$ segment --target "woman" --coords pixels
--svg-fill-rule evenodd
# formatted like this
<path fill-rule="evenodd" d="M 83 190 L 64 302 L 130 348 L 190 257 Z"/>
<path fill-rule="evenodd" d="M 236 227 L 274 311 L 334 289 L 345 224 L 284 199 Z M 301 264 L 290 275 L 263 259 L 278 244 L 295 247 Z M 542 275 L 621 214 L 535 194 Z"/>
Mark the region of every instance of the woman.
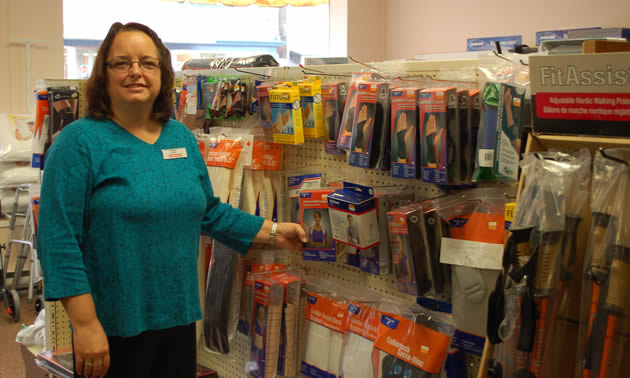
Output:
<path fill-rule="evenodd" d="M 46 284 L 45 295 L 47 300 L 61 300 L 72 322 L 75 365 L 76 373 L 89 377 L 147 377 L 152 376 L 195 377 L 196 341 L 195 323 L 201 316 L 197 274 L 198 235 L 207 234 L 244 254 L 253 242 L 272 242 L 279 247 L 300 250 L 307 237 L 299 225 L 288 223 L 277 224 L 246 214 L 220 202 L 213 194 L 206 167 L 194 137 L 183 124 L 169 119 L 172 108 L 173 71 L 169 52 L 154 31 L 144 25 L 114 23 L 100 47 L 87 88 L 89 116 L 66 126 L 52 145 L 47 155 L 41 195 L 38 237 L 38 248 Z"/>
<path fill-rule="evenodd" d="M 327 231 L 321 224 L 321 220 L 322 216 L 320 211 L 315 211 L 313 214 L 314 225 L 310 228 L 308 238 L 309 236 L 309 244 L 310 248 L 330 248 L 329 238 Z"/>

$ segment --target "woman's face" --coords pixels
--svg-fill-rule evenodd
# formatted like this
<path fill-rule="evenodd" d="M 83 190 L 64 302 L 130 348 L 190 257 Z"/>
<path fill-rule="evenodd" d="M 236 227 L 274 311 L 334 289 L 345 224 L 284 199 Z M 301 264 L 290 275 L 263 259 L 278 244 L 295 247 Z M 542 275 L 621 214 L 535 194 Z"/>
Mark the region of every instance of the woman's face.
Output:
<path fill-rule="evenodd" d="M 314 214 L 314 221 L 316 225 L 319 225 L 321 220 L 321 216 L 318 214 Z"/>
<path fill-rule="evenodd" d="M 147 103 L 153 104 L 159 93 L 161 86 L 161 69 L 157 68 L 152 70 L 142 70 L 138 63 L 133 63 L 129 71 L 117 71 L 107 67 L 107 90 L 112 102 L 112 107 L 123 105 Z M 137 31 L 126 31 L 118 33 L 114 39 L 106 60 L 109 64 L 113 61 L 124 60 L 135 62 L 150 59 L 160 59 L 157 48 L 150 37 L 145 33 Z"/>

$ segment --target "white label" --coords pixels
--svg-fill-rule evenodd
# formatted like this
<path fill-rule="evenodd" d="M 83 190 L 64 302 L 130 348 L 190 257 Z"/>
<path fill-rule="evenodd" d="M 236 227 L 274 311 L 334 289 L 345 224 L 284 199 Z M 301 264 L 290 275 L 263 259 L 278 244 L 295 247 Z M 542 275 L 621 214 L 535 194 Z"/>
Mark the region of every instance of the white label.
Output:
<path fill-rule="evenodd" d="M 440 259 L 440 263 L 466 266 L 483 269 L 502 269 L 503 245 L 473 241 L 462 240 L 443 237 L 441 242 Z"/>
<path fill-rule="evenodd" d="M 177 148 L 173 149 L 165 149 L 161 150 L 162 152 L 163 158 L 166 160 L 174 159 L 187 158 L 187 153 L 186 148 Z"/>
<path fill-rule="evenodd" d="M 478 158 L 480 167 L 493 167 L 494 157 L 494 150 L 492 149 L 479 149 L 479 154 Z"/>

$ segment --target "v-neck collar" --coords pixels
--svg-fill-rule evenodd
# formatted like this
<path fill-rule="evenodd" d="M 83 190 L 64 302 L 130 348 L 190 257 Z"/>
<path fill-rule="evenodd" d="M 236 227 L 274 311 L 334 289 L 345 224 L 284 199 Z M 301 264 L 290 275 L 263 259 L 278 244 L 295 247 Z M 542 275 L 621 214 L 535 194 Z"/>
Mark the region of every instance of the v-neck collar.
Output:
<path fill-rule="evenodd" d="M 136 141 L 141 144 L 148 146 L 158 146 L 163 137 L 165 133 L 165 129 L 166 123 L 162 124 L 160 128 L 160 134 L 154 143 L 150 143 L 145 141 L 138 137 L 133 134 L 117 122 L 110 117 L 107 119 L 114 125 L 119 128 L 132 139 Z"/>

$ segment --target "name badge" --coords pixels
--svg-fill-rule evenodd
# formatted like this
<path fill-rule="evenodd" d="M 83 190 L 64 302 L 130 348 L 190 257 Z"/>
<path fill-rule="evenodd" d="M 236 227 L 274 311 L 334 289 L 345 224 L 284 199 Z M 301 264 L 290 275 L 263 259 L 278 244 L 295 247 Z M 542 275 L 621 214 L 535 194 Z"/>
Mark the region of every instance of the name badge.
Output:
<path fill-rule="evenodd" d="M 187 158 L 187 153 L 186 148 L 176 148 L 174 149 L 162 149 L 162 154 L 164 159 L 167 160 L 174 159 Z"/>

